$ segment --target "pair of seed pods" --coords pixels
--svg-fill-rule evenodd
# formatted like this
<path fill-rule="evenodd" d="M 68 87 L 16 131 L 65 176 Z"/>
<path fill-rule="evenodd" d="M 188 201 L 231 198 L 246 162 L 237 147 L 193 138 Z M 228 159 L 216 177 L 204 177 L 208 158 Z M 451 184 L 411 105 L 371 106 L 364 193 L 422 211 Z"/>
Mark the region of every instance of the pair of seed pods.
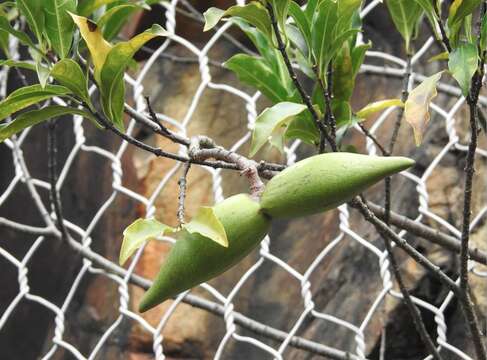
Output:
<path fill-rule="evenodd" d="M 300 217 L 332 209 L 346 202 L 383 178 L 406 169 L 415 164 L 412 159 L 401 157 L 383 157 L 369 156 L 350 153 L 328 153 L 307 158 L 284 170 L 268 182 L 260 200 L 256 201 L 246 194 L 235 195 L 214 206 L 214 213 L 224 227 L 228 241 L 228 247 L 224 247 L 199 234 L 183 231 L 178 234 L 178 238 L 150 289 L 146 292 L 139 306 L 139 311 L 144 312 L 184 291 L 216 277 L 237 263 L 252 251 L 268 233 L 273 219 Z"/>

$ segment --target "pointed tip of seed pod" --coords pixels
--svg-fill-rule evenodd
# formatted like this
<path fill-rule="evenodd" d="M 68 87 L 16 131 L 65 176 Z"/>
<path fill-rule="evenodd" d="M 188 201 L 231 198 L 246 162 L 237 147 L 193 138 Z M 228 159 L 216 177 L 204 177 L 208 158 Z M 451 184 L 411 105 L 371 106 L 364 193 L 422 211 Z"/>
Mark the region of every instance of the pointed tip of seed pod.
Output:
<path fill-rule="evenodd" d="M 153 308 L 159 304 L 160 304 L 167 299 L 162 299 L 159 297 L 156 298 L 152 292 L 150 287 L 144 295 L 139 305 L 138 309 L 140 313 L 143 313 Z"/>
<path fill-rule="evenodd" d="M 396 164 L 397 171 L 402 171 L 407 169 L 415 165 L 415 160 L 405 157 L 390 157 L 386 159 L 388 159 L 392 162 Z"/>

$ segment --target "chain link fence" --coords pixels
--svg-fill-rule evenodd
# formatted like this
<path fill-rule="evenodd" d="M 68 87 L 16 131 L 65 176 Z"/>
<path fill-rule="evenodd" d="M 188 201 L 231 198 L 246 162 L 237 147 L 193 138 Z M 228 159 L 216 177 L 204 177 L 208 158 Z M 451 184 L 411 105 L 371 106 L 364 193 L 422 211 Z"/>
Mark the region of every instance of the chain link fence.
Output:
<path fill-rule="evenodd" d="M 347 205 L 339 207 L 339 235 L 326 245 L 304 272 L 299 272 L 270 251 L 271 238 L 267 236 L 258 249 L 259 259 L 241 277 L 230 292 L 223 293 L 207 284 L 200 285 L 211 295 L 211 301 L 188 293 L 180 294 L 167 310 L 157 326 L 152 326 L 130 307 L 129 282 L 147 288 L 151 282 L 134 274 L 134 270 L 144 250 L 140 249 L 127 269 L 123 269 L 94 252 L 91 247 L 93 230 L 117 197 L 128 197 L 143 206 L 148 218 L 156 213 L 156 200 L 168 182 L 177 175 L 181 164 L 177 163 L 164 177 L 151 195 L 147 197 L 123 185 L 124 173 L 121 160 L 129 145 L 123 141 L 114 153 L 102 147 L 90 145 L 90 139 L 85 137 L 85 120 L 74 115 L 72 129 L 76 142 L 61 169 L 56 188 L 61 191 L 76 159 L 82 152 L 94 154 L 112 165 L 112 193 L 93 216 L 89 226 L 83 228 L 65 218 L 65 227 L 82 241 L 72 241 L 71 245 L 83 255 L 83 262 L 63 303 L 59 306 L 36 294 L 29 286 L 29 261 L 39 248 L 52 236 L 61 237 L 55 225 L 55 216 L 42 198 L 50 187 L 49 183 L 31 176 L 30 163 L 35 160 L 24 156 L 22 148 L 29 140 L 29 129 L 3 143 L 11 152 L 15 175 L 8 186 L 0 190 L 0 207 L 4 205 L 13 192 L 20 187 L 26 187 L 33 201 L 28 205 L 36 207 L 45 225 L 41 227 L 35 227 L 0 217 L 0 224 L 32 235 L 32 245 L 24 257 L 17 257 L 0 247 L 1 267 L 13 267 L 17 271 L 19 291 L 8 307 L 0 310 L 0 334 L 13 313 L 22 301 L 35 302 L 51 311 L 55 326 L 51 347 L 41 359 L 50 359 L 59 348 L 63 348 L 77 359 L 99 359 L 101 350 L 125 318 L 136 322 L 153 335 L 153 355 L 157 360 L 165 359 L 162 331 L 179 305 L 184 302 L 219 315 L 227 330 L 214 352 L 214 359 L 224 359 L 229 341 L 245 342 L 260 349 L 276 359 L 284 359 L 287 348 L 295 347 L 333 359 L 365 359 L 369 324 L 373 317 L 379 316 L 381 306 L 387 297 L 401 298 L 402 294 L 394 289 L 387 253 L 374 245 L 365 237 L 354 230 L 354 224 L 349 222 L 349 211 Z M 350 323 L 330 313 L 323 312 L 315 305 L 311 288 L 310 276 L 331 257 L 335 247 L 354 241 L 374 255 L 380 269 L 375 280 L 383 285 L 381 293 L 369 295 L 375 299 L 360 323 Z M 201 49 L 176 33 L 176 12 L 181 12 L 197 19 L 202 19 L 187 2 L 178 0 L 160 2 L 165 10 L 167 30 L 172 34 L 149 58 L 134 77 L 126 76 L 126 85 L 131 87 L 136 111 L 147 112 L 144 95 L 144 81 L 152 64 L 167 52 L 168 48 L 173 42 L 183 46 L 197 58 L 201 76 L 201 82 L 183 118 L 177 120 L 160 112 L 159 117 L 184 135 L 201 98 L 205 96 L 205 88 L 217 89 L 244 100 L 248 119 L 248 131 L 230 150 L 237 151 L 250 140 L 251 133 L 257 114 L 256 102 L 261 97 L 259 93 L 250 94 L 227 84 L 213 82 L 209 53 L 217 41 L 227 34 L 230 23 L 222 24 Z M 300 284 L 303 307 L 290 330 L 285 332 L 271 327 L 241 313 L 234 307 L 234 300 L 245 283 L 259 272 L 264 262 L 271 262 L 292 276 Z M 64 336 L 67 311 L 81 283 L 90 274 L 105 277 L 117 284 L 119 291 L 119 316 L 100 337 L 96 345 L 89 352 L 81 353 L 76 344 L 67 342 Z M 457 113 L 465 101 L 457 87 L 441 83 L 439 89 L 457 100 L 451 108 L 445 109 L 433 103 L 431 109 L 444 123 L 448 138 L 441 151 L 420 176 L 407 171 L 399 174 L 415 186 L 419 204 L 417 222 L 428 220 L 447 230 L 454 236 L 459 237 L 461 232 L 453 224 L 430 209 L 426 182 L 446 154 L 454 150 L 465 152 L 468 146 L 461 141 L 456 129 Z M 296 336 L 304 322 L 310 319 L 327 323 L 331 327 L 344 327 L 354 335 L 355 349 L 350 352 L 335 348 L 332 344 L 322 343 Z M 460 349 L 451 345 L 447 335 L 448 324 L 445 319 L 445 310 L 455 297 L 449 292 L 439 307 L 413 296 L 415 304 L 433 314 L 436 327 L 436 343 L 442 353 L 452 353 L 462 359 L 473 359 Z M 369 50 L 362 72 L 402 78 L 407 62 L 391 54 Z M 213 196 L 216 203 L 223 200 L 221 169 L 206 168 L 213 178 Z M 418 50 L 412 58 L 412 67 L 423 59 L 435 40 L 430 37 Z M 371 134 L 379 134 L 385 121 L 396 109 L 390 108 L 382 113 L 370 129 Z M 284 149 L 288 165 L 296 162 L 296 152 L 302 143 L 297 140 Z M 7 81 L 10 69 L 5 67 L 0 70 L 0 97 L 7 95 Z M 486 267 L 470 261 L 471 276 L 483 278 L 487 277 Z M 487 205 L 475 215 L 471 225 L 472 230 L 482 222 L 487 212 Z M 363 8 L 361 15 L 365 18 L 376 6 L 383 6 L 380 1 L 374 0 Z M 413 71 L 410 78 L 409 89 L 425 75 Z M 376 154 L 378 150 L 372 141 L 366 138 L 366 149 L 369 154 Z M 11 53 L 19 57 L 18 45 L 12 38 Z M 279 342 L 279 346 L 273 348 L 264 342 L 265 337 Z M 369 60 L 380 57 L 386 66 L 372 65 Z M 477 156 L 487 158 L 487 150 L 478 148 Z M 129 134 L 134 131 L 135 122 L 131 121 L 127 130 Z M 240 327 L 250 331 L 251 335 L 240 335 Z M 163 237 L 161 241 L 173 242 L 173 238 Z M 63 99 L 54 99 L 57 103 L 63 105 Z M 481 97 L 480 102 L 485 105 L 487 100 Z M 186 148 L 181 146 L 180 151 L 184 154 Z M 361 128 L 352 130 L 362 134 Z M 399 236 L 405 236 L 407 231 L 402 231 Z M 245 1 L 235 1 L 242 6 Z"/>

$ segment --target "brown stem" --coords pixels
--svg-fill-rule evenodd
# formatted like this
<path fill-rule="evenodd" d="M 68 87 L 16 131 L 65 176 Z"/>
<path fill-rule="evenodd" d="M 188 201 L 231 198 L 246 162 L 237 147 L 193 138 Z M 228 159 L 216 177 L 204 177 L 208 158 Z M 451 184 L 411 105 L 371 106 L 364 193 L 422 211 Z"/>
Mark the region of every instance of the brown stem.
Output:
<path fill-rule="evenodd" d="M 183 164 L 183 170 L 180 178 L 178 182 L 179 187 L 180 189 L 178 197 L 178 208 L 177 215 L 179 223 L 179 227 L 185 223 L 185 202 L 187 187 L 187 176 L 192 163 L 188 162 Z"/>

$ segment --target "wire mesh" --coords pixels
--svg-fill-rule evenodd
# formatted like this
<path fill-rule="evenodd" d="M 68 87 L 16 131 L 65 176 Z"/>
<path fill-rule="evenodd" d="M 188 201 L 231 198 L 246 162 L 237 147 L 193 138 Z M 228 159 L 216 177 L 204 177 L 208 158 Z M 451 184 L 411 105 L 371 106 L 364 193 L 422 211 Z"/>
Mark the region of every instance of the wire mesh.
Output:
<path fill-rule="evenodd" d="M 304 272 L 300 272 L 270 251 L 271 238 L 266 237 L 259 247 L 259 260 L 245 272 L 230 292 L 224 294 L 207 284 L 201 285 L 213 297 L 211 302 L 186 293 L 180 295 L 165 312 L 157 326 L 152 326 L 130 307 L 129 281 L 145 248 L 139 250 L 126 270 L 119 269 L 113 274 L 107 261 L 101 261 L 91 249 L 93 229 L 119 196 L 129 197 L 144 207 L 146 217 L 156 214 L 156 200 L 169 181 L 177 175 L 180 164 L 176 164 L 167 173 L 149 197 L 123 186 L 124 175 L 121 160 L 129 145 L 123 141 L 115 152 L 96 146 L 92 146 L 85 136 L 84 119 L 74 115 L 72 129 L 76 142 L 61 170 L 57 185 L 58 190 L 62 189 L 73 163 L 80 153 L 91 153 L 110 163 L 112 168 L 112 193 L 95 214 L 87 227 L 83 228 L 65 219 L 66 227 L 81 238 L 81 242 L 74 244 L 84 256 L 83 262 L 62 305 L 58 306 L 35 293 L 29 286 L 29 261 L 49 235 L 58 234 L 54 216 L 40 194 L 49 189 L 49 183 L 31 176 L 29 169 L 30 159 L 25 157 L 22 150 L 23 144 L 29 141 L 29 129 L 2 144 L 10 149 L 15 174 L 10 183 L 0 194 L 0 208 L 18 187 L 27 187 L 32 201 L 44 223 L 44 227 L 35 227 L 0 217 L 0 223 L 32 234 L 33 242 L 25 256 L 17 258 L 0 246 L 0 254 L 8 263 L 18 274 L 19 292 L 6 309 L 1 309 L 0 333 L 21 301 L 26 300 L 37 303 L 51 311 L 56 325 L 51 346 L 41 359 L 50 359 L 59 348 L 63 348 L 78 359 L 95 359 L 125 318 L 135 322 L 152 334 L 154 358 L 165 359 L 162 331 L 179 305 L 186 299 L 222 316 L 226 331 L 214 353 L 214 359 L 225 359 L 225 350 L 230 340 L 246 343 L 260 349 L 276 359 L 283 359 L 286 350 L 291 346 L 299 346 L 311 352 L 337 359 L 365 359 L 369 324 L 387 297 L 401 298 L 402 294 L 394 290 L 386 252 L 372 244 L 366 237 L 354 230 L 354 224 L 350 224 L 347 204 L 339 207 L 339 235 L 326 245 Z M 310 277 L 332 254 L 336 246 L 355 242 L 374 255 L 380 269 L 375 280 L 381 283 L 382 289 L 372 302 L 370 307 L 359 323 L 348 322 L 331 313 L 322 312 L 313 301 Z M 186 2 L 178 0 L 160 2 L 165 9 L 166 27 L 171 35 L 148 59 L 135 77 L 126 76 L 126 85 L 132 88 L 133 100 L 137 112 L 147 112 L 144 96 L 144 82 L 151 67 L 173 42 L 183 46 L 197 58 L 201 81 L 183 118 L 175 119 L 161 113 L 161 119 L 175 127 L 184 135 L 198 104 L 208 88 L 227 92 L 244 101 L 248 119 L 248 131 L 231 149 L 237 151 L 250 140 L 252 128 L 256 118 L 259 93 L 250 94 L 229 84 L 213 82 L 209 53 L 217 41 L 225 34 L 232 24 L 224 23 L 201 48 L 176 33 L 176 14 L 178 10 L 193 11 Z M 288 332 L 276 330 L 247 317 L 235 309 L 234 300 L 245 283 L 259 272 L 264 262 L 271 262 L 294 278 L 300 283 L 303 309 Z M 119 293 L 119 316 L 99 338 L 98 342 L 89 352 L 81 353 L 76 344 L 67 342 L 64 336 L 67 311 L 81 283 L 89 274 L 106 277 L 118 285 Z M 462 143 L 455 126 L 457 113 L 465 101 L 459 89 L 451 85 L 441 84 L 440 89 L 458 99 L 449 110 L 434 103 L 430 107 L 443 121 L 449 140 L 420 177 L 406 170 L 399 175 L 414 184 L 419 204 L 417 222 L 427 220 L 447 229 L 455 236 L 460 236 L 460 231 L 450 221 L 431 211 L 426 182 L 447 153 L 454 150 L 464 152 L 468 149 L 466 144 Z M 329 344 L 321 344 L 295 337 L 304 322 L 310 318 L 350 330 L 354 337 L 355 349 L 350 354 Z M 448 324 L 445 320 L 445 310 L 454 298 L 449 292 L 439 307 L 413 296 L 415 304 L 433 314 L 436 327 L 436 342 L 441 352 L 450 352 L 463 359 L 472 359 L 465 353 L 451 344 L 447 336 Z M 377 51 L 368 51 L 365 63 L 360 70 L 364 73 L 374 73 L 401 77 L 405 70 L 406 61 L 393 55 Z M 212 189 L 215 202 L 223 201 L 221 169 L 205 168 L 212 175 Z M 423 59 L 435 39 L 429 38 L 412 58 L 412 67 Z M 296 151 L 302 145 L 298 140 L 285 148 L 287 164 L 296 162 Z M 379 133 L 386 119 L 396 109 L 390 108 L 379 117 L 370 130 L 372 134 Z M 8 67 L 0 70 L 0 96 L 5 97 L 7 90 Z M 478 264 L 470 262 L 471 276 L 487 278 L 487 274 Z M 479 224 L 487 212 L 487 205 L 473 217 L 472 230 Z M 381 3 L 376 0 L 370 2 L 361 12 L 363 18 Z M 425 75 L 413 71 L 408 87 L 423 79 Z M 271 347 L 262 340 L 262 336 L 269 336 L 279 341 L 279 346 Z M 253 335 L 241 335 L 238 328 L 243 324 L 253 328 Z M 367 138 L 366 147 L 369 154 L 376 154 L 377 150 L 373 142 Z M 18 45 L 13 38 L 10 45 L 12 54 L 19 57 Z M 379 58 L 387 65 L 381 66 L 370 64 L 367 60 Z M 487 157 L 487 149 L 477 149 L 478 156 Z M 126 132 L 133 132 L 136 123 L 132 120 Z M 173 238 L 163 237 L 161 241 L 173 242 Z M 182 146 L 180 150 L 183 154 L 187 149 Z M 64 100 L 54 99 L 60 105 Z M 407 232 L 403 231 L 399 234 L 404 237 Z M 235 1 L 242 6 L 244 1 Z M 361 132 L 358 126 L 354 131 Z M 481 104 L 487 101 L 481 98 Z"/>

